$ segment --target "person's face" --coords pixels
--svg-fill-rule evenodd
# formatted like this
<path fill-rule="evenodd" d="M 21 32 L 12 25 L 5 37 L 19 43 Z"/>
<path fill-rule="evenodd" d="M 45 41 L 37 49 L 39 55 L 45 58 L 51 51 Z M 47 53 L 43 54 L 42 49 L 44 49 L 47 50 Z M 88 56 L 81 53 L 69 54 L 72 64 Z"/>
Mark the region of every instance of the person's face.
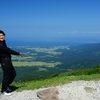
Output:
<path fill-rule="evenodd" d="M 3 41 L 5 36 L 1 33 L 0 34 L 0 41 Z"/>

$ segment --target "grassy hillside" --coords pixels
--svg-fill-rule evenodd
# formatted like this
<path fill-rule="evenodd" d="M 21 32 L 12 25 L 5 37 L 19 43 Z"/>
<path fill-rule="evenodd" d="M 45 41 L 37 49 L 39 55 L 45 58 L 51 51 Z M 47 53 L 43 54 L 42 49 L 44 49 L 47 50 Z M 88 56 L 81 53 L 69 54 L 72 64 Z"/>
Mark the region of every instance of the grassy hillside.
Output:
<path fill-rule="evenodd" d="M 72 70 L 64 73 L 58 74 L 56 73 L 48 77 L 44 78 L 39 77 L 37 78 L 29 79 L 22 81 L 17 82 L 13 82 L 12 86 L 11 84 L 12 88 L 15 88 L 15 86 L 17 90 L 16 91 L 28 90 L 31 89 L 31 90 L 33 89 L 37 89 L 43 87 L 56 86 L 58 85 L 67 83 L 72 81 L 83 80 L 89 80 L 87 81 L 92 80 L 100 80 L 100 66 L 94 66 L 96 67 L 82 69 L 80 70 Z M 0 86 L 1 88 L 1 84 Z"/>

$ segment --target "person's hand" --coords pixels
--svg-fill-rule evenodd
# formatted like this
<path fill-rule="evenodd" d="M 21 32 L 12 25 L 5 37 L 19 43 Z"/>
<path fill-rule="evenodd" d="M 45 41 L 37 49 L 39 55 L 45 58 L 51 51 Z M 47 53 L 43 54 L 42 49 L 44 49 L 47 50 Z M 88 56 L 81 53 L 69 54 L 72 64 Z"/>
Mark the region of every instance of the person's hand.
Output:
<path fill-rule="evenodd" d="M 19 56 L 21 56 L 23 59 L 23 56 L 21 52 L 20 51 Z"/>

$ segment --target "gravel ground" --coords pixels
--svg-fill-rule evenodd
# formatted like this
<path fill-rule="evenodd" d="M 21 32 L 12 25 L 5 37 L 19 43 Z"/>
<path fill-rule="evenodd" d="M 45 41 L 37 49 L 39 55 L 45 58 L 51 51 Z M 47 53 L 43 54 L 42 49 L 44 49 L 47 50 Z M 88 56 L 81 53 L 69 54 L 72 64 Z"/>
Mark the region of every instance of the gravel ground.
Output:
<path fill-rule="evenodd" d="M 73 81 L 73 82 L 62 85 L 56 86 L 56 88 L 57 88 L 59 92 L 58 96 L 60 100 L 100 100 L 100 81 Z M 39 88 L 41 89 L 31 90 L 25 90 L 21 92 L 13 92 L 12 95 L 8 96 L 1 95 L 0 98 L 0 100 L 42 100 L 37 97 L 37 93 L 39 90 L 43 90 L 47 88 Z"/>

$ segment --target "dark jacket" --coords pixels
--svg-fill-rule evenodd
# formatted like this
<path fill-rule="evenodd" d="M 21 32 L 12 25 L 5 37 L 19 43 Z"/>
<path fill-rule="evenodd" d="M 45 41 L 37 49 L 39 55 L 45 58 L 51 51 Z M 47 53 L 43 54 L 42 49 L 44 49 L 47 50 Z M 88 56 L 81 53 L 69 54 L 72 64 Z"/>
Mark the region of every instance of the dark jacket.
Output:
<path fill-rule="evenodd" d="M 17 52 L 7 47 L 5 40 L 4 41 L 0 41 L 0 62 L 1 64 L 4 60 L 5 62 L 5 59 L 11 60 L 11 54 L 18 55 L 19 55 L 19 52 Z"/>

